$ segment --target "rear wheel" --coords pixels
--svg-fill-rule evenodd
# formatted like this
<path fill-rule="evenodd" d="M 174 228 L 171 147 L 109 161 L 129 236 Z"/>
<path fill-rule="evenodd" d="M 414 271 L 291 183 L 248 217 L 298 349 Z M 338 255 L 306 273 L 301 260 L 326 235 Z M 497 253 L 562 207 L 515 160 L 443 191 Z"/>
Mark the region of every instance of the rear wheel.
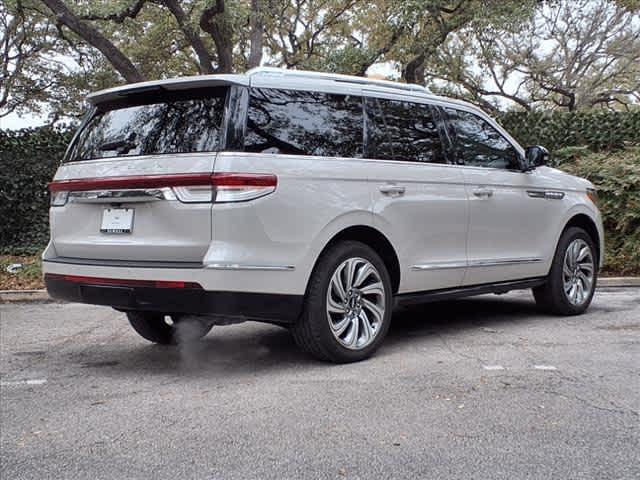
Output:
<path fill-rule="evenodd" d="M 319 359 L 340 363 L 359 361 L 369 357 L 380 345 L 388 330 L 391 318 L 392 302 L 391 281 L 385 265 L 375 251 L 366 245 L 356 241 L 344 241 L 329 248 L 319 260 L 312 274 L 307 291 L 303 315 L 291 329 L 296 343 L 303 349 Z"/>
<path fill-rule="evenodd" d="M 543 309 L 551 313 L 563 315 L 574 315 L 583 313 L 590 304 L 595 290 L 597 278 L 597 260 L 595 244 L 591 238 L 583 229 L 576 227 L 571 227 L 564 232 L 559 241 L 547 282 L 543 285 L 532 290 L 537 304 Z"/>
<path fill-rule="evenodd" d="M 203 337 L 212 329 L 213 324 L 197 317 L 180 315 L 167 315 L 162 313 L 150 312 L 127 312 L 127 316 L 131 325 L 136 332 L 145 339 L 157 344 L 172 345 L 193 341 Z"/>

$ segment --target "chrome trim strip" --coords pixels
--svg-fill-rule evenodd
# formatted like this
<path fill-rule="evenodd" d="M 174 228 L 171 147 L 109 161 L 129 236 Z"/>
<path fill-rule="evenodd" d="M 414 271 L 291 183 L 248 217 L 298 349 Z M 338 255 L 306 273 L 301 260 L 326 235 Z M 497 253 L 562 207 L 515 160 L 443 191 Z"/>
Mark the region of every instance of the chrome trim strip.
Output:
<path fill-rule="evenodd" d="M 527 190 L 527 193 L 529 197 L 534 198 L 544 198 L 545 196 L 545 192 L 543 191 L 531 190 Z"/>
<path fill-rule="evenodd" d="M 538 263 L 543 262 L 542 258 L 533 257 L 529 258 L 520 258 L 491 260 L 476 260 L 465 262 L 437 262 L 429 264 L 418 264 L 411 267 L 412 271 L 423 271 L 448 269 L 467 268 L 486 267 L 512 265 Z"/>
<path fill-rule="evenodd" d="M 295 266 L 291 265 L 259 265 L 224 263 L 214 263 L 205 265 L 205 268 L 209 269 L 224 270 L 247 270 L 278 271 L 291 271 L 295 270 Z"/>
<path fill-rule="evenodd" d="M 532 198 L 543 198 L 547 199 L 560 200 L 564 198 L 565 194 L 561 191 L 539 190 L 527 190 L 528 196 Z"/>
<path fill-rule="evenodd" d="M 545 194 L 545 198 L 550 199 L 560 200 L 564 198 L 565 195 L 564 192 L 558 191 L 546 191 Z"/>
<path fill-rule="evenodd" d="M 468 267 L 479 267 L 496 266 L 515 265 L 522 264 L 539 263 L 543 261 L 543 258 L 531 257 L 529 258 L 515 258 L 492 260 L 474 260 L 468 262 Z"/>
<path fill-rule="evenodd" d="M 138 203 L 162 200 L 177 200 L 171 188 L 164 187 L 156 189 L 110 189 L 86 191 L 73 191 L 69 192 L 68 202 L 76 203 Z"/>
<path fill-rule="evenodd" d="M 415 271 L 437 270 L 446 269 L 467 268 L 467 262 L 436 262 L 438 263 L 426 264 L 422 264 L 414 265 L 410 268 Z"/>

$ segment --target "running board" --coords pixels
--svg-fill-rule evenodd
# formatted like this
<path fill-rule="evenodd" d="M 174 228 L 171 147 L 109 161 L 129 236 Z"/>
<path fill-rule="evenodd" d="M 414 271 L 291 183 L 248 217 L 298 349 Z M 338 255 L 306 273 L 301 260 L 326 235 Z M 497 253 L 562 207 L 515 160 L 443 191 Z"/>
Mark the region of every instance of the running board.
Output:
<path fill-rule="evenodd" d="M 395 295 L 394 300 L 395 306 L 405 306 L 438 301 L 447 300 L 491 293 L 500 294 L 506 293 L 512 290 L 533 288 L 543 285 L 546 281 L 546 276 L 526 279 L 470 286 L 409 293 Z"/>

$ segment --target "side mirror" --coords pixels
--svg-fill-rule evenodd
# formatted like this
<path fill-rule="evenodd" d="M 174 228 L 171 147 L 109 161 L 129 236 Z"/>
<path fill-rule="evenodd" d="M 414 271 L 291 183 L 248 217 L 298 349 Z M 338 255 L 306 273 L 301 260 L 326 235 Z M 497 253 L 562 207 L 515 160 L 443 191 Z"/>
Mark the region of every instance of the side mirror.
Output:
<path fill-rule="evenodd" d="M 541 166 L 549 164 L 550 155 L 548 150 L 542 146 L 536 145 L 527 147 L 525 152 L 526 162 L 526 166 L 525 171 L 529 171 Z"/>

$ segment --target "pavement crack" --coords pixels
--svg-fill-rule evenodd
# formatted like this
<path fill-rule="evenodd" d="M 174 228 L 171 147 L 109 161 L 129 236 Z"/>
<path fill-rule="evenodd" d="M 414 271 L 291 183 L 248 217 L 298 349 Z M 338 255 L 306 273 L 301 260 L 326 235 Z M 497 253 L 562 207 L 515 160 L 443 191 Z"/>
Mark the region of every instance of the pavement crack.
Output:
<path fill-rule="evenodd" d="M 477 363 L 481 365 L 485 363 L 483 360 L 477 357 L 463 353 L 453 348 L 446 340 L 441 333 L 436 334 L 447 350 L 454 355 L 456 355 L 469 360 L 473 360 L 477 362 Z"/>
<path fill-rule="evenodd" d="M 552 390 L 545 390 L 544 393 L 550 394 L 554 395 L 559 396 L 568 400 L 575 400 L 580 402 L 594 409 L 613 413 L 626 414 L 630 414 L 634 416 L 639 417 L 640 413 L 632 409 L 623 407 L 616 404 L 613 401 L 609 400 L 609 403 L 613 405 L 616 408 L 608 408 L 594 403 L 588 400 L 577 395 L 568 395 Z"/>

